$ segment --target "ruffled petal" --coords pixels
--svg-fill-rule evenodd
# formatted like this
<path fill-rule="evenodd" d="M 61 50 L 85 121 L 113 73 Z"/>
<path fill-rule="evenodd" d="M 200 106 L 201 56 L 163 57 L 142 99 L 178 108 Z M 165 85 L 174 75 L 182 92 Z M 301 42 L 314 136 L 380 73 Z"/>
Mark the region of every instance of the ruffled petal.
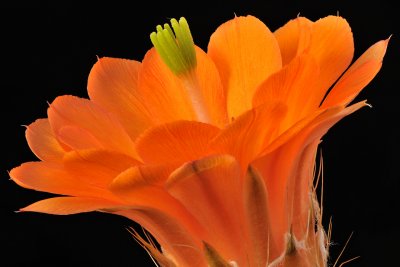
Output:
<path fill-rule="evenodd" d="M 243 172 L 247 171 L 248 163 L 255 159 L 263 149 L 263 148 L 269 144 L 278 133 L 280 123 L 284 117 L 287 111 L 287 107 L 283 104 L 278 102 L 279 103 L 266 103 L 245 113 L 238 118 L 224 129 L 210 143 L 211 148 L 215 153 L 224 154 L 229 154 L 235 157 L 239 162 L 242 167 Z"/>
<path fill-rule="evenodd" d="M 294 58 L 298 55 L 302 54 L 308 46 L 310 42 L 311 35 L 311 31 L 313 22 L 304 17 L 296 17 L 298 18 L 289 21 L 283 26 L 275 31 L 274 34 L 278 42 L 280 48 L 282 59 L 282 63 L 284 67 L 287 64 Z"/>
<path fill-rule="evenodd" d="M 311 234 L 312 231 L 310 227 L 314 226 L 311 220 L 315 220 L 315 212 L 318 208 L 314 206 L 312 193 L 313 191 L 313 183 L 315 176 L 315 168 L 316 156 L 320 142 L 320 138 L 313 139 L 304 148 L 299 158 L 297 169 L 293 174 L 292 179 L 289 183 L 291 185 L 287 188 L 292 194 L 293 199 L 291 205 L 292 214 L 290 219 L 292 228 L 292 234 L 299 240 L 307 240 L 307 234 Z"/>
<path fill-rule="evenodd" d="M 389 39 L 378 42 L 369 48 L 363 55 L 358 58 L 339 80 L 329 93 L 322 105 L 323 108 L 338 105 L 348 105 L 358 94 L 375 76 L 379 71 L 382 65 L 382 61 L 386 51 Z"/>
<path fill-rule="evenodd" d="M 352 34 L 351 29 L 346 20 L 338 16 L 328 16 L 317 21 L 313 24 L 310 44 L 306 52 L 313 56 L 316 60 L 320 68 L 319 76 L 317 80 L 310 90 L 310 95 L 307 102 L 303 104 L 305 114 L 312 112 L 320 105 L 327 91 L 351 63 L 354 51 L 353 35 Z"/>
<path fill-rule="evenodd" d="M 136 222 L 142 226 L 154 236 L 157 237 L 157 241 L 161 247 L 164 255 L 173 262 L 173 265 L 166 265 L 169 266 L 189 266 L 208 267 L 203 254 L 201 239 L 197 238 L 200 236 L 190 232 L 183 223 L 180 217 L 175 217 L 168 214 L 155 208 L 142 208 L 144 207 L 133 210 L 122 210 L 114 213 L 128 218 Z"/>
<path fill-rule="evenodd" d="M 229 118 L 238 116 L 245 111 L 251 109 L 252 96 L 258 85 L 270 75 L 281 68 L 281 57 L 278 44 L 274 36 L 263 22 L 252 16 L 237 17 L 223 24 L 212 34 L 208 48 L 208 54 L 213 60 L 218 68 L 227 97 L 227 106 Z"/>
<path fill-rule="evenodd" d="M 133 206 L 156 207 L 161 210 L 167 210 L 171 209 L 178 212 L 174 215 L 179 214 L 178 210 L 173 209 L 180 205 L 164 191 L 162 187 L 158 185 L 160 181 L 168 179 L 166 177 L 167 172 L 162 168 L 150 168 L 147 166 L 139 166 L 135 167 L 132 167 L 119 174 L 112 182 L 109 187 L 112 192 L 127 203 Z"/>
<path fill-rule="evenodd" d="M 154 208 L 179 219 L 183 224 L 189 226 L 194 232 L 197 228 L 196 223 L 179 202 L 164 190 L 163 182 L 167 180 L 172 170 L 176 168 L 176 165 L 146 165 L 144 166 L 139 166 L 128 169 L 116 177 L 110 185 L 110 190 L 127 204 L 137 207 L 143 207 Z"/>
<path fill-rule="evenodd" d="M 91 133 L 87 130 L 78 126 L 67 125 L 60 128 L 57 133 L 57 139 L 65 146 L 67 146 L 69 151 L 71 150 L 96 149 L 105 148 L 103 144 Z"/>
<path fill-rule="evenodd" d="M 301 118 L 302 115 L 303 105 L 313 92 L 309 91 L 317 78 L 318 78 L 319 68 L 315 60 L 310 55 L 300 55 L 293 60 L 279 71 L 273 74 L 260 85 L 254 95 L 253 100 L 253 107 L 256 107 L 270 101 L 275 101 L 284 103 L 289 107 L 288 112 L 283 123 L 280 126 L 282 131 L 290 127 Z"/>
<path fill-rule="evenodd" d="M 275 138 L 271 143 L 266 145 L 263 150 L 260 154 L 260 156 L 265 155 L 276 149 L 287 142 L 292 138 L 296 138 L 294 137 L 305 128 L 309 127 L 309 125 L 318 121 L 323 120 L 328 117 L 332 116 L 341 110 L 344 107 L 333 107 L 329 109 L 319 109 L 314 112 L 308 116 L 294 124 L 288 129 L 282 132 L 280 130 L 278 137 Z"/>
<path fill-rule="evenodd" d="M 146 131 L 143 135 L 139 137 L 136 143 L 136 149 L 142 159 L 145 163 L 159 164 L 169 162 L 187 162 L 210 154 L 209 147 L 210 140 L 216 136 L 220 131 L 219 129 L 211 125 L 194 121 L 178 121 L 157 126 Z"/>
<path fill-rule="evenodd" d="M 162 60 L 154 48 L 153 48 L 148 51 L 143 60 L 142 67 L 139 72 L 138 83 L 141 96 L 154 124 L 160 124 L 177 120 L 196 120 L 196 115 L 181 79 L 172 72 Z"/>
<path fill-rule="evenodd" d="M 268 207 L 271 213 L 270 217 L 273 237 L 277 242 L 278 251 L 284 251 L 285 243 L 285 234 L 290 232 L 294 217 L 298 214 L 306 212 L 304 204 L 308 199 L 303 199 L 310 197 L 308 193 L 309 187 L 312 182 L 313 176 L 303 174 L 309 171 L 314 161 L 300 159 L 309 159 L 310 155 L 304 155 L 307 146 L 314 142 L 318 142 L 321 138 L 333 125 L 346 116 L 366 105 L 364 101 L 346 108 L 342 107 L 337 107 L 318 116 L 300 131 L 295 136 L 280 147 L 251 163 L 261 174 L 265 180 L 269 197 Z M 294 209 L 294 198 L 302 203 Z M 304 175 L 300 178 L 298 174 Z M 296 188 L 296 183 L 300 187 Z M 303 165 L 307 162 L 307 166 Z M 302 235 L 297 237 L 302 238 Z"/>
<path fill-rule="evenodd" d="M 218 72 L 212 60 L 200 48 L 196 47 L 196 51 L 197 65 L 193 72 L 178 76 L 171 72 L 153 48 L 146 55 L 143 61 L 142 69 L 139 73 L 139 79 L 140 93 L 144 104 L 151 115 L 151 117 L 156 124 L 160 124 L 177 120 L 201 120 L 206 117 L 206 121 L 221 126 L 227 124 L 226 98 Z"/>
<path fill-rule="evenodd" d="M 79 139 L 79 133 L 76 137 L 75 135 L 80 131 L 79 128 L 93 137 L 88 140 L 88 147 L 83 148 L 92 148 L 93 144 L 93 138 L 102 146 L 98 148 L 104 148 L 126 154 L 135 158 L 137 157 L 133 142 L 118 120 L 110 113 L 99 106 L 88 100 L 71 96 L 62 96 L 55 99 L 48 109 L 48 115 L 51 126 L 56 136 L 65 126 L 76 127 L 71 133 L 74 138 L 72 139 Z M 85 138 L 89 135 L 83 133 L 82 138 L 79 142 L 85 142 Z M 68 138 L 68 135 L 64 135 L 64 138 Z"/>
<path fill-rule="evenodd" d="M 144 103 L 142 96 L 138 87 L 138 74 L 141 66 L 140 62 L 130 60 L 115 58 L 100 58 L 93 67 L 89 75 L 88 82 L 88 92 L 89 96 L 92 101 L 115 114 L 133 140 L 144 130 L 152 125 L 152 121 Z"/>
<path fill-rule="evenodd" d="M 20 209 L 20 211 L 27 212 L 38 212 L 51 214 L 58 215 L 67 215 L 85 212 L 98 211 L 104 209 L 113 209 L 117 208 L 120 209 L 124 206 L 120 203 L 110 201 L 98 198 L 80 197 L 57 197 L 39 201 L 32 204 L 24 208 Z"/>
<path fill-rule="evenodd" d="M 202 228 L 194 218 L 184 207 L 181 203 L 169 194 L 166 191 L 162 185 L 169 175 L 172 170 L 176 167 L 172 165 L 160 166 L 147 166 L 141 166 L 133 167 L 125 171 L 115 178 L 113 182 L 110 186 L 110 190 L 117 196 L 121 198 L 124 202 L 132 206 L 132 211 L 119 211 L 115 213 L 128 217 L 145 227 L 152 235 L 157 236 L 157 240 L 165 251 L 171 254 L 178 265 L 189 266 L 195 262 L 201 263 L 205 261 L 201 253 L 201 240 L 204 235 Z M 180 244 L 178 247 L 174 244 Z M 191 260 L 191 264 L 187 263 Z"/>
<path fill-rule="evenodd" d="M 194 74 L 198 85 L 197 89 L 200 90 L 203 97 L 205 106 L 208 112 L 210 119 L 210 123 L 219 127 L 225 126 L 228 122 L 226 98 L 225 92 L 220 78 L 219 73 L 214 63 L 208 55 L 204 51 L 197 47 L 196 48 L 197 66 Z"/>
<path fill-rule="evenodd" d="M 66 172 L 62 164 L 46 162 L 29 162 L 23 164 L 20 166 L 15 168 L 10 171 L 10 176 L 14 182 L 23 187 L 30 189 L 57 194 L 66 195 L 88 197 L 97 197 L 105 199 L 115 200 L 115 197 L 110 194 L 107 190 L 93 186 L 82 181 L 78 178 Z"/>
<path fill-rule="evenodd" d="M 50 161 L 56 162 L 61 160 L 65 152 L 65 151 L 55 137 L 53 132 L 47 119 L 38 119 L 27 127 L 25 134 L 29 146 L 38 158 L 44 161 Z"/>
<path fill-rule="evenodd" d="M 122 172 L 131 167 L 139 164 L 139 162 L 125 155 L 116 152 L 96 149 L 85 150 L 73 151 L 66 154 L 63 160 L 63 162 L 65 169 L 69 174 L 83 182 L 100 188 L 107 188 L 114 178 L 118 176 Z"/>
<path fill-rule="evenodd" d="M 245 250 L 245 238 L 242 227 L 243 210 L 241 207 L 242 200 L 241 187 L 241 174 L 240 167 L 237 162 L 233 157 L 224 155 L 217 155 L 192 162 L 184 165 L 172 174 L 166 184 L 167 191 L 175 198 L 178 199 L 207 231 L 207 240 L 202 240 L 212 245 L 220 254 L 224 259 L 234 259 L 240 266 L 246 262 L 245 253 L 242 252 Z M 243 258 L 239 257 L 243 254 Z"/>
<path fill-rule="evenodd" d="M 270 261 L 268 259 L 275 259 L 281 252 L 276 250 L 275 242 L 272 238 L 274 237 L 270 232 L 271 230 L 268 207 L 268 196 L 264 180 L 256 170 L 250 166 L 244 179 L 243 188 L 244 195 L 243 199 L 245 216 L 245 224 L 249 237 L 249 246 L 250 246 L 248 258 L 249 258 L 250 266 L 263 266 Z"/>

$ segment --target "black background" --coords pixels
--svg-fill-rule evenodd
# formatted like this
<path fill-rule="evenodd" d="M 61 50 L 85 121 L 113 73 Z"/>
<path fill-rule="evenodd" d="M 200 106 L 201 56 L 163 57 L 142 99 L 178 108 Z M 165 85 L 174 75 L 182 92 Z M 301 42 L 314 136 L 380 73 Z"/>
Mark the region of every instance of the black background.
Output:
<path fill-rule="evenodd" d="M 18 209 L 50 195 L 20 188 L 8 179 L 7 171 L 23 162 L 35 160 L 25 141 L 23 125 L 29 124 L 37 118 L 46 116 L 47 102 L 51 102 L 58 95 L 71 94 L 87 98 L 86 79 L 91 67 L 96 61 L 96 56 L 120 57 L 140 60 L 151 46 L 149 35 L 157 24 L 166 22 L 169 18 L 185 16 L 189 22 L 196 43 L 205 50 L 210 35 L 221 23 L 238 15 L 252 14 L 258 17 L 274 30 L 299 14 L 315 20 L 325 16 L 338 13 L 349 21 L 354 34 L 357 57 L 375 42 L 393 35 L 381 72 L 357 99 L 367 99 L 373 108 L 365 108 L 343 120 L 326 135 L 321 146 L 324 158 L 325 196 L 324 202 L 325 226 L 332 215 L 333 227 L 333 244 L 331 248 L 331 263 L 335 260 L 351 232 L 355 232 L 343 256 L 343 260 L 358 256 L 362 257 L 346 266 L 394 266 L 398 260 L 398 246 L 400 234 L 396 217 L 399 210 L 399 175 L 398 170 L 399 132 L 398 85 L 397 64 L 399 60 L 398 11 L 388 0 L 375 1 L 373 5 L 362 1 L 264 1 L 197 1 L 177 2 L 132 1 L 123 3 L 116 1 L 102 3 L 98 1 L 86 2 L 86 6 L 69 3 L 46 4 L 17 2 L 1 6 L 1 90 L 1 126 L 2 139 L 0 169 L 0 242 L 3 247 L 0 251 L 0 266 L 154 266 L 149 258 L 128 233 L 125 228 L 136 225 L 129 220 L 106 214 L 92 213 L 67 216 L 59 216 L 29 213 L 13 213 Z"/>

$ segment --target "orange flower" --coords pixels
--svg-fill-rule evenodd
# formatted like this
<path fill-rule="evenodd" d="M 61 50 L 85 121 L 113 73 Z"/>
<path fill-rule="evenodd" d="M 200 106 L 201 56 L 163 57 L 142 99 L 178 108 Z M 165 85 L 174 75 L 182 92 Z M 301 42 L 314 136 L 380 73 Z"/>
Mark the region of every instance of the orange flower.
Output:
<path fill-rule="evenodd" d="M 155 48 L 149 50 L 142 62 L 113 58 L 100 58 L 91 71 L 88 80 L 89 100 L 67 95 L 56 98 L 48 109 L 48 118 L 37 120 L 26 128 L 26 136 L 29 146 L 41 161 L 25 163 L 9 172 L 12 179 L 22 187 L 63 195 L 37 202 L 20 210 L 57 214 L 69 214 L 93 211 L 101 211 L 125 216 L 141 224 L 157 239 L 163 251 L 158 250 L 139 236 L 137 238 L 162 266 L 327 266 L 328 242 L 321 224 L 321 216 L 313 182 L 316 151 L 321 138 L 337 121 L 368 104 L 364 101 L 348 106 L 358 93 L 372 80 L 381 67 L 388 40 L 381 41 L 373 45 L 349 68 L 353 55 L 353 38 L 348 22 L 339 16 L 329 16 L 314 22 L 299 16 L 273 33 L 254 16 L 236 17 L 220 26 L 211 37 L 207 53 L 194 45 L 185 19 L 171 21 L 172 29 L 169 25 L 159 26 L 151 38 Z"/>

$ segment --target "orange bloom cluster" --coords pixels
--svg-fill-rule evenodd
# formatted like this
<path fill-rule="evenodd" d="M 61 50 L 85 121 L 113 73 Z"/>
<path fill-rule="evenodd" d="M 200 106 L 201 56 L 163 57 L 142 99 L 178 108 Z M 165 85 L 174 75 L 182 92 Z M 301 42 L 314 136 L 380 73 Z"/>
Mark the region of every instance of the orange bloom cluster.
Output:
<path fill-rule="evenodd" d="M 338 16 L 329 16 L 314 22 L 299 16 L 274 32 L 254 16 L 235 18 L 221 25 L 211 36 L 207 52 L 195 46 L 196 65 L 181 76 L 169 69 L 154 47 L 148 51 L 142 62 L 115 58 L 100 58 L 91 70 L 88 80 L 89 100 L 68 95 L 58 97 L 49 105 L 47 118 L 37 120 L 27 127 L 26 136 L 29 146 L 41 161 L 25 163 L 9 172 L 12 179 L 22 187 L 62 195 L 37 202 L 20 210 L 57 214 L 70 214 L 93 211 L 107 212 L 125 216 L 140 224 L 153 235 L 161 247 L 161 252 L 138 236 L 144 246 L 162 266 L 327 266 L 328 242 L 321 224 L 320 211 L 313 183 L 316 151 L 322 136 L 339 120 L 366 105 L 365 101 L 348 105 L 380 70 L 389 40 L 378 41 L 351 65 L 354 49 L 352 32 L 346 20 Z"/>

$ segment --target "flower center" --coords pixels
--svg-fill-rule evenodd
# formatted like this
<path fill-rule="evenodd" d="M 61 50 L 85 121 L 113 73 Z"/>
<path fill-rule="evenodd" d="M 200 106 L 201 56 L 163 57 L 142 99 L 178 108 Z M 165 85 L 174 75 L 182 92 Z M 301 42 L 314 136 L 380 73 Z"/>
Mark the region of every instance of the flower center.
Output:
<path fill-rule="evenodd" d="M 150 34 L 150 38 L 157 52 L 163 61 L 174 74 L 182 80 L 185 89 L 198 120 L 202 122 L 209 123 L 210 121 L 209 113 L 206 107 L 205 103 L 196 73 L 197 62 L 194 42 L 186 19 L 182 17 L 179 22 L 175 19 L 171 19 L 171 26 L 165 22 L 164 29 L 160 24 L 156 28 L 157 32 L 153 32 Z"/>

